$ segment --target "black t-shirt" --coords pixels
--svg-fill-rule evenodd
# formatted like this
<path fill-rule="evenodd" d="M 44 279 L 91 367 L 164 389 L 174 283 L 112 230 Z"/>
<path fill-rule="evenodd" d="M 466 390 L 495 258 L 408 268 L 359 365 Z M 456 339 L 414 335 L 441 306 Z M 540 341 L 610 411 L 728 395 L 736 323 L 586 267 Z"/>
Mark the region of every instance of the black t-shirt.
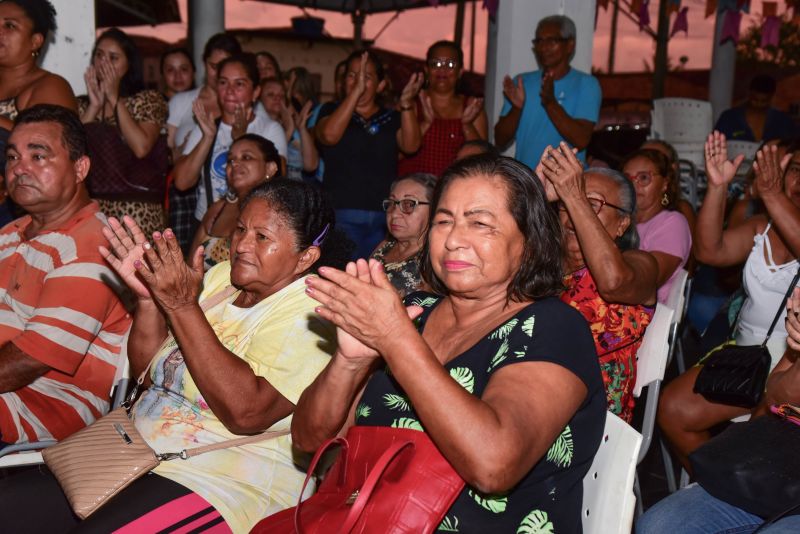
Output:
<path fill-rule="evenodd" d="M 509 494 L 503 495 L 483 495 L 469 486 L 464 489 L 447 513 L 437 531 L 468 533 L 547 532 L 568 533 L 581 532 L 582 479 L 589 470 L 603 433 L 606 410 L 605 393 L 592 337 L 586 322 L 576 311 L 556 298 L 546 298 L 527 306 L 472 347 L 445 365 L 452 378 L 473 395 L 481 397 L 494 372 L 503 367 L 521 362 L 544 361 L 558 364 L 578 376 L 587 387 L 587 398 L 545 455 Z M 381 370 L 371 377 L 356 410 L 356 425 L 401 427 L 424 431 L 424 427 L 405 393 L 389 371 Z M 420 305 L 425 309 L 419 320 L 419 330 L 423 331 L 427 318 L 443 297 L 417 292 L 406 297 L 406 303 Z M 485 443 L 487 450 L 493 444 Z"/>
<path fill-rule="evenodd" d="M 325 165 L 323 185 L 336 209 L 354 209 L 374 211 L 381 211 L 381 201 L 388 197 L 390 184 L 397 178 L 398 147 L 396 135 L 401 125 L 400 115 L 396 110 L 380 109 L 374 115 L 366 119 L 354 112 L 345 132 L 340 141 L 334 146 L 320 145 L 320 153 Z M 337 107 L 337 103 L 326 103 L 320 109 L 318 121 L 332 113 Z"/>

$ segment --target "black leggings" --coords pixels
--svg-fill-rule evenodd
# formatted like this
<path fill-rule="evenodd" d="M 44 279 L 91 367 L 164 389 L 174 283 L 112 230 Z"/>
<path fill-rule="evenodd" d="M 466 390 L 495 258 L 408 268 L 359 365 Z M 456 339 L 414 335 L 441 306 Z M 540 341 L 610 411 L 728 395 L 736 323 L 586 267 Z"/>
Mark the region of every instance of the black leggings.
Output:
<path fill-rule="evenodd" d="M 125 526 L 163 505 L 182 497 L 194 494 L 188 488 L 161 476 L 150 473 L 135 481 L 84 521 L 75 516 L 55 477 L 45 466 L 40 466 L 0 480 L 0 531 L 5 532 L 55 533 L 65 532 L 78 533 L 108 533 Z M 166 533 L 196 521 L 203 516 L 209 520 L 196 525 L 192 532 L 202 532 L 213 527 L 219 528 L 225 522 L 212 506 L 189 515 L 171 514 L 167 523 L 161 523 L 160 531 Z"/>

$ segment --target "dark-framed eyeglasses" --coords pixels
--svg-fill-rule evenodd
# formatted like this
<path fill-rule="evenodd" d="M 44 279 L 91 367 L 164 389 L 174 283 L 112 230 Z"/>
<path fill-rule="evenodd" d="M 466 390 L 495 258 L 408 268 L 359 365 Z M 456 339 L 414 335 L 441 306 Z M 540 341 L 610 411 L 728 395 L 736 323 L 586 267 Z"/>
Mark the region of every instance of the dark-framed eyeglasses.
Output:
<path fill-rule="evenodd" d="M 535 47 L 546 45 L 547 46 L 552 46 L 556 44 L 560 44 L 565 42 L 569 40 L 568 38 L 558 37 L 546 37 L 538 38 L 539 37 L 532 39 L 532 45 Z"/>
<path fill-rule="evenodd" d="M 414 199 L 403 199 L 399 200 L 389 199 L 384 199 L 382 203 L 383 210 L 387 212 L 394 208 L 399 207 L 401 212 L 407 215 L 412 214 L 418 205 L 429 205 L 429 202 L 421 201 Z"/>
<path fill-rule="evenodd" d="M 460 64 L 455 60 L 451 58 L 432 58 L 427 61 L 428 67 L 432 69 L 440 69 L 445 68 L 449 70 L 455 70 Z"/>
<path fill-rule="evenodd" d="M 593 210 L 595 214 L 599 214 L 603 207 L 608 206 L 621 212 L 624 214 L 629 215 L 630 214 L 629 210 L 609 202 L 603 199 L 589 197 L 588 201 Z M 559 211 L 568 211 L 563 201 L 559 201 L 557 204 Z"/>
<path fill-rule="evenodd" d="M 641 171 L 634 174 L 626 174 L 627 177 L 635 184 L 645 187 L 649 185 L 652 181 L 654 176 L 659 173 L 653 173 L 649 171 Z"/>

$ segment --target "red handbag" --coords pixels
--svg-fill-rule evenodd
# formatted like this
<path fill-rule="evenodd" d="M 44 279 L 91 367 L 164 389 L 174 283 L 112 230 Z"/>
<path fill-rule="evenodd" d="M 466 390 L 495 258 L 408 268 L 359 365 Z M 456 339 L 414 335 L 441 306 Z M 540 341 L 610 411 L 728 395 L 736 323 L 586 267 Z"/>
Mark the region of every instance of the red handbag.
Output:
<path fill-rule="evenodd" d="M 343 447 L 336 461 L 313 496 L 293 507 L 259 521 L 250 532 L 256 534 L 376 534 L 380 533 L 409 534 L 430 533 L 436 529 L 466 484 L 423 431 L 385 427 L 353 426 L 344 438 L 333 438 L 324 443 L 315 454 L 303 485 L 302 495 L 324 452 L 336 445 Z"/>

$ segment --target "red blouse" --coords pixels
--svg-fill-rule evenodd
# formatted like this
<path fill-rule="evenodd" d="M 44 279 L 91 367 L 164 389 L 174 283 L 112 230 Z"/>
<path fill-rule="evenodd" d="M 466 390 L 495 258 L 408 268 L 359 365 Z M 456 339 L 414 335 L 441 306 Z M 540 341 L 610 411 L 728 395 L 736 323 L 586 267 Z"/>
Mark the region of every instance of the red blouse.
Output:
<path fill-rule="evenodd" d="M 440 176 L 449 165 L 453 163 L 458 152 L 465 141 L 461 119 L 447 119 L 435 118 L 430 127 L 422 138 L 421 147 L 417 153 L 399 161 L 399 176 L 417 172 L 425 172 Z"/>

